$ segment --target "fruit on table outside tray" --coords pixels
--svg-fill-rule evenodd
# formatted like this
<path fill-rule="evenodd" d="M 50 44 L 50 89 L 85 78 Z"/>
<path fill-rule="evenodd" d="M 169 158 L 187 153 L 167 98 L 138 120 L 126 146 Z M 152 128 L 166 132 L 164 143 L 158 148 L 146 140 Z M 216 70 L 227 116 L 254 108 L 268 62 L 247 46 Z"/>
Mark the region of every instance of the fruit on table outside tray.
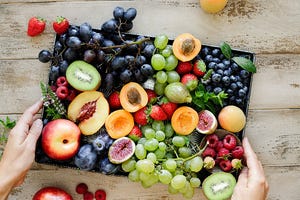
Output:
<path fill-rule="evenodd" d="M 177 36 L 173 42 L 173 52 L 174 54 L 178 59 L 179 60 L 183 62 L 190 61 L 196 57 L 199 53 L 201 49 L 201 44 L 200 40 L 196 38 L 192 35 L 189 33 L 184 33 L 182 34 Z"/>
<path fill-rule="evenodd" d="M 239 107 L 231 105 L 227 106 L 225 106 L 220 112 L 218 116 L 218 120 L 221 127 L 226 130 L 235 133 L 240 131 L 245 127 L 246 121 L 246 117 L 244 113 Z"/>
<path fill-rule="evenodd" d="M 77 153 L 80 143 L 80 134 L 81 136 L 80 130 L 76 124 L 69 120 L 63 119 L 56 119 L 47 123 L 42 132 L 42 137 L 41 141 L 42 147 L 45 153 L 51 158 L 57 160 L 67 160 L 73 157 Z"/>
<path fill-rule="evenodd" d="M 134 126 L 134 119 L 131 113 L 123 109 L 119 109 L 119 110 L 114 111 L 108 115 L 108 116 L 105 121 L 105 127 L 107 131 L 107 132 L 112 138 L 117 139 L 125 136 L 128 135 Z"/>
<path fill-rule="evenodd" d="M 216 129 L 218 124 L 217 120 L 214 114 L 208 110 L 203 110 L 198 113 L 199 117 L 199 121 L 197 126 L 196 129 L 199 132 L 203 134 L 209 134 L 213 133 Z"/>
<path fill-rule="evenodd" d="M 97 91 L 85 91 L 76 96 L 73 100 L 68 107 L 68 118 L 74 122 L 77 122 L 82 134 L 86 135 L 90 135 L 96 133 L 104 124 L 107 117 L 109 113 L 109 105 L 106 99 L 102 93 Z"/>
<path fill-rule="evenodd" d="M 182 135 L 187 135 L 191 133 L 197 126 L 199 121 L 198 113 L 193 109 L 190 107 L 186 106 L 182 106 L 175 110 L 175 111 L 172 116 L 171 121 L 172 127 L 177 134 Z"/>
<path fill-rule="evenodd" d="M 202 185 L 202 188 L 204 193 L 207 198 L 212 200 L 217 199 L 229 199 L 233 193 L 234 188 L 236 184 L 236 181 L 233 175 L 229 173 L 222 172 L 218 172 L 212 174 L 205 179 Z"/>
<path fill-rule="evenodd" d="M 76 89 L 80 91 L 97 90 L 99 87 L 101 83 L 101 76 L 100 74 L 95 67 L 83 61 L 78 60 L 71 63 L 68 67 L 66 73 L 66 77 L 69 84 Z"/>
<path fill-rule="evenodd" d="M 46 187 L 42 188 L 35 193 L 32 199 L 33 200 L 52 200 L 56 199 L 63 200 L 73 200 L 72 196 L 68 193 L 62 189 L 57 187 L 47 186 L 49 187 Z"/>
<path fill-rule="evenodd" d="M 114 141 L 110 147 L 108 153 L 108 157 L 111 163 L 112 162 L 114 164 L 118 164 L 122 163 L 126 161 L 132 157 L 135 151 L 135 145 L 134 141 L 127 137 L 121 137 Z"/>
<path fill-rule="evenodd" d="M 28 36 L 29 36 L 33 37 L 38 35 L 42 33 L 45 29 L 46 25 L 46 21 L 43 18 L 39 17 L 31 17 L 28 22 L 28 27 L 27 32 Z"/>
<path fill-rule="evenodd" d="M 145 90 L 142 86 L 137 83 L 133 82 L 129 82 L 123 86 L 120 92 L 120 102 L 123 108 L 124 109 L 129 112 L 135 112 L 145 106 L 148 102 L 148 96 Z"/>
<path fill-rule="evenodd" d="M 200 0 L 200 5 L 203 10 L 208 13 L 215 13 L 219 12 L 224 9 L 228 1 L 229 0 Z"/>

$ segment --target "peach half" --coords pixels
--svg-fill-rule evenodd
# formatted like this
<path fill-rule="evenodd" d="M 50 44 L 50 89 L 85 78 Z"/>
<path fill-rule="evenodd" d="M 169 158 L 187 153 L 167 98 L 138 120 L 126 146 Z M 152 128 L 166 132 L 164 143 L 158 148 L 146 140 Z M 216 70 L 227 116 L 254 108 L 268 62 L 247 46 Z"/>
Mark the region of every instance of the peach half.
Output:
<path fill-rule="evenodd" d="M 78 123 L 78 126 L 82 134 L 87 135 L 91 135 L 97 132 L 104 124 L 106 119 L 109 114 L 109 105 L 106 99 L 102 93 L 98 91 L 85 91 L 76 96 L 70 104 L 68 108 L 68 118 L 74 122 Z"/>

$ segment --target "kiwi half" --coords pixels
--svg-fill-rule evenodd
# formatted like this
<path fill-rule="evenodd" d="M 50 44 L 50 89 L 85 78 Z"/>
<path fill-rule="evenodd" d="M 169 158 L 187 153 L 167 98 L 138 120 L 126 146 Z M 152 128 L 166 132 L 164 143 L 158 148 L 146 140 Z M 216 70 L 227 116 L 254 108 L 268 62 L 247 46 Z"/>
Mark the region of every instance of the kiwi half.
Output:
<path fill-rule="evenodd" d="M 202 185 L 203 191 L 206 197 L 210 200 L 226 200 L 230 198 L 233 193 L 235 185 L 236 185 L 236 180 L 234 176 L 232 174 L 224 172 L 216 172 L 207 177 L 204 181 Z"/>
<path fill-rule="evenodd" d="M 66 73 L 66 77 L 69 84 L 76 89 L 80 91 L 85 91 L 96 90 L 100 87 L 101 81 L 101 76 L 100 74 L 95 67 L 90 64 L 86 62 L 81 60 L 79 60 L 72 62 L 68 67 Z"/>

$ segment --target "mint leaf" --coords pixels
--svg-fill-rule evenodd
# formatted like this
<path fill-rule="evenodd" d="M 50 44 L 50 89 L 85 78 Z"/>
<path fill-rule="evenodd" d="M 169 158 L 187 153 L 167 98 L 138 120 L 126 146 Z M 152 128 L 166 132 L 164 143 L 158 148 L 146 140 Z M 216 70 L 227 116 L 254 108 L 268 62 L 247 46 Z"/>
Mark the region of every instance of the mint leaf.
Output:
<path fill-rule="evenodd" d="M 220 45 L 221 50 L 224 55 L 227 59 L 231 59 L 232 55 L 232 51 L 230 46 L 226 42 L 222 42 Z"/>
<path fill-rule="evenodd" d="M 246 58 L 242 57 L 233 57 L 232 60 L 238 65 L 244 69 L 250 72 L 254 73 L 256 72 L 256 68 L 253 62 L 250 60 Z"/>

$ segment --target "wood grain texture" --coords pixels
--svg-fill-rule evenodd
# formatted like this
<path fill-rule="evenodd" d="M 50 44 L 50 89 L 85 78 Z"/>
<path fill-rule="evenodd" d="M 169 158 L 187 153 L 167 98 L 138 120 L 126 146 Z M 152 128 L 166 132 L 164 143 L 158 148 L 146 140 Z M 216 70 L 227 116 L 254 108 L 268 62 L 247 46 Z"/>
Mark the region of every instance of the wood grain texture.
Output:
<path fill-rule="evenodd" d="M 165 33 L 172 38 L 183 32 L 189 32 L 200 38 L 203 43 L 218 45 L 222 41 L 227 41 L 234 47 L 253 51 L 257 53 L 300 53 L 300 37 L 299 33 L 300 27 L 299 14 L 300 6 L 299 2 L 278 0 L 272 1 L 272 5 L 267 1 L 256 0 L 252 1 L 241 0 L 237 1 L 230 1 L 225 10 L 219 14 L 211 15 L 205 13 L 199 7 L 198 0 L 178 1 L 180 0 L 168 1 L 161 0 L 153 1 L 140 0 L 138 1 L 93 1 L 85 2 L 79 1 L 69 2 L 21 3 L 27 1 L 22 1 L 18 3 L 1 4 L 0 9 L 1 16 L 0 21 L 0 29 L 2 30 L 0 34 L 0 59 L 21 58 L 35 58 L 41 48 L 51 48 L 54 35 L 51 25 L 51 21 L 58 15 L 64 14 L 72 23 L 78 25 L 87 21 L 95 28 L 100 28 L 101 24 L 112 17 L 112 11 L 114 7 L 118 5 L 126 7 L 136 7 L 138 11 L 138 16 L 134 21 L 133 33 L 137 33 L 149 35 L 155 35 L 159 33 Z M 26 36 L 27 22 L 30 17 L 36 15 L 41 16 L 48 20 L 47 28 L 44 34 L 38 37 L 32 38 Z"/>

